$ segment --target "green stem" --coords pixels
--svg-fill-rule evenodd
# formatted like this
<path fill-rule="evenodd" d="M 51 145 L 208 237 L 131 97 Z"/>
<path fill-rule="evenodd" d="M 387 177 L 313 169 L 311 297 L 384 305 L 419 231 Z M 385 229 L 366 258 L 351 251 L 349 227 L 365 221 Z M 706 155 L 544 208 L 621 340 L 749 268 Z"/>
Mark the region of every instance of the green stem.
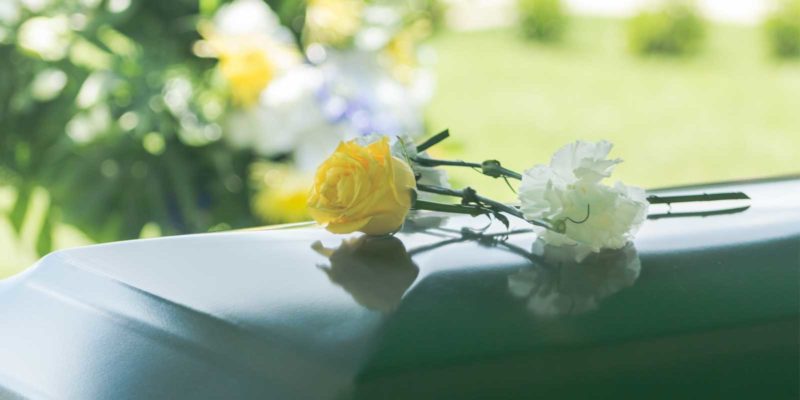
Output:
<path fill-rule="evenodd" d="M 520 210 L 516 208 L 479 195 L 469 188 L 472 192 L 468 194 L 466 190 L 458 190 L 429 185 L 418 184 L 416 189 L 425 192 L 460 198 L 464 201 L 474 201 L 480 204 L 484 204 L 494 211 L 503 212 L 524 220 L 534 225 L 553 230 L 553 228 L 550 224 L 543 221 L 531 220 L 526 219 Z"/>
<path fill-rule="evenodd" d="M 422 152 L 439 143 L 449 137 L 449 129 L 445 129 L 445 130 L 433 136 L 417 146 L 417 152 L 421 153 Z"/>
<path fill-rule="evenodd" d="M 518 180 L 522 180 L 522 175 L 519 173 L 509 169 L 502 166 L 500 162 L 496 160 L 489 160 L 483 162 L 481 167 L 484 174 L 495 178 L 500 177 L 512 178 Z"/>
<path fill-rule="evenodd" d="M 727 209 L 710 211 L 688 212 L 684 212 L 674 213 L 670 212 L 657 214 L 651 214 L 647 216 L 648 219 L 655 220 L 665 218 L 699 217 L 703 217 L 719 215 L 733 214 L 743 212 L 749 209 L 751 206 L 742 206 L 744 207 L 731 208 Z"/>
<path fill-rule="evenodd" d="M 504 167 L 496 160 L 489 160 L 482 163 L 467 162 L 460 160 L 449 160 L 435 159 L 417 156 L 413 158 L 413 161 L 422 166 L 430 167 L 443 166 L 466 167 L 474 169 L 479 169 L 482 174 L 495 178 L 503 177 L 521 180 L 523 175 Z"/>
<path fill-rule="evenodd" d="M 693 195 L 687 195 L 665 196 L 651 195 L 646 198 L 650 204 L 666 204 L 686 202 L 714 201 L 729 200 L 742 200 L 751 199 L 744 192 L 725 192 L 723 193 L 713 193 L 711 194 L 705 193 Z"/>
<path fill-rule="evenodd" d="M 481 164 L 462 161 L 460 160 L 444 160 L 434 159 L 422 157 L 414 157 L 413 161 L 422 166 L 428 167 L 443 166 L 454 166 L 474 168 L 481 168 Z"/>
<path fill-rule="evenodd" d="M 443 204 L 420 200 L 416 200 L 414 204 L 414 209 L 421 210 L 436 211 L 452 213 L 465 214 L 476 216 L 486 214 L 487 211 L 474 206 L 450 204 Z"/>

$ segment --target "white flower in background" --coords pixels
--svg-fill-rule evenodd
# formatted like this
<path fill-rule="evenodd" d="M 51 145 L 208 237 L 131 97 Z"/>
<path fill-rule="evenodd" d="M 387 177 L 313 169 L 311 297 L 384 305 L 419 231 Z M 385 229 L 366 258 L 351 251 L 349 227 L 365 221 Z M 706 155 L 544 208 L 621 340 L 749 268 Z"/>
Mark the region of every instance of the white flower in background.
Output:
<path fill-rule="evenodd" d="M 262 35 L 266 37 L 272 37 L 289 34 L 284 27 L 280 24 L 278 16 L 272 11 L 266 3 L 260 0 L 236 0 L 219 8 L 213 18 L 213 24 L 216 34 L 235 36 Z M 291 36 L 287 39 L 291 40 Z"/>
<path fill-rule="evenodd" d="M 321 0 L 309 3 L 306 29 L 326 28 L 331 36 L 314 43 L 314 37 L 309 37 L 308 57 L 314 64 L 304 64 L 289 31 L 281 26 L 277 16 L 261 0 L 237 0 L 220 8 L 212 20 L 200 29 L 206 39 L 195 47 L 197 54 L 220 58 L 219 70 L 229 86 L 234 106 L 226 115 L 223 127 L 225 137 L 234 147 L 251 149 L 263 156 L 291 155 L 298 169 L 311 171 L 334 150 L 338 142 L 374 133 L 391 136 L 404 135 L 417 136 L 423 133 L 422 112 L 432 96 L 433 74 L 413 74 L 414 79 L 400 82 L 391 67 L 393 62 L 384 49 L 391 43 L 393 32 L 377 47 L 369 51 L 333 49 L 325 46 L 352 36 L 362 28 L 362 13 L 373 8 L 355 0 Z M 383 19 L 396 26 L 389 33 L 402 28 L 397 10 L 387 10 Z M 331 10 L 343 10 L 346 18 L 328 19 Z M 369 12 L 369 20 L 373 23 L 379 13 Z"/>
<path fill-rule="evenodd" d="M 387 4 L 373 4 L 366 7 L 364 11 L 364 24 L 362 28 L 355 37 L 354 43 L 357 48 L 368 51 L 377 51 L 387 46 L 390 41 L 402 28 L 404 14 L 402 8 L 402 4 L 398 2 L 393 5 Z"/>
<path fill-rule="evenodd" d="M 310 43 L 316 43 L 334 45 L 341 45 L 354 36 L 361 27 L 364 4 L 364 0 L 309 0 L 307 4 L 305 23 L 305 36 Z"/>
<path fill-rule="evenodd" d="M 230 141 L 237 146 L 251 148 L 259 154 L 268 157 L 290 152 L 294 152 L 296 164 L 299 169 L 313 171 L 318 165 L 335 147 L 343 137 L 346 127 L 330 123 L 323 113 L 316 96 L 324 81 L 320 71 L 310 66 L 297 66 L 275 80 L 262 92 L 257 105 L 251 108 L 233 111 L 227 119 L 227 129 Z"/>
<path fill-rule="evenodd" d="M 557 228 L 563 228 L 564 234 L 549 230 L 543 232 L 542 238 L 552 245 L 577 245 L 576 258 L 581 259 L 591 252 L 597 252 L 604 248 L 620 249 L 630 241 L 646 217 L 648 205 L 643 189 L 625 185 L 619 182 L 613 188 L 600 182 L 612 173 L 614 166 L 622 161 L 618 159 L 610 160 L 606 158 L 613 145 L 607 141 L 593 142 L 578 141 L 565 146 L 554 154 L 549 165 L 538 165 L 524 172 L 519 192 L 521 210 L 526 218 L 550 221 Z"/>
<path fill-rule="evenodd" d="M 44 11 L 47 7 L 51 5 L 52 0 L 20 0 L 21 3 L 30 11 L 34 13 L 38 13 Z"/>
<path fill-rule="evenodd" d="M 575 261 L 575 247 L 557 246 L 547 245 L 538 240 L 534 243 L 532 253 L 540 257 L 541 262 L 520 271 L 508 277 L 508 287 L 511 294 L 519 298 L 527 298 L 527 307 L 535 315 L 541 317 L 553 317 L 566 314 L 575 315 L 595 309 L 602 300 L 634 284 L 640 274 L 641 264 L 635 247 L 631 244 L 617 250 L 606 250 L 592 254 L 580 262 Z"/>
<path fill-rule="evenodd" d="M 201 25 L 200 30 L 206 40 L 200 43 L 196 50 L 201 55 L 213 56 L 219 58 L 219 68 L 222 75 L 229 84 L 231 96 L 235 104 L 245 107 L 253 106 L 258 100 L 261 93 L 270 83 L 274 79 L 301 62 L 300 53 L 293 40 L 291 32 L 280 24 L 278 18 L 265 2 L 258 0 L 237 0 L 220 8 L 215 15 L 210 24 Z"/>
<path fill-rule="evenodd" d="M 325 61 L 320 65 L 325 77 L 325 85 L 320 95 L 326 115 L 333 122 L 346 122 L 356 134 L 380 133 L 391 136 L 405 134 L 416 138 L 424 132 L 422 118 L 425 105 L 429 102 L 432 91 L 428 85 L 432 85 L 432 80 L 424 81 L 420 86 L 406 85 L 394 78 L 390 72 L 382 65 L 376 52 L 351 50 L 349 51 L 330 51 Z"/>
<path fill-rule="evenodd" d="M 207 39 L 199 52 L 219 58 L 219 69 L 228 84 L 233 102 L 235 106 L 226 117 L 223 125 L 225 138 L 235 147 L 251 149 L 263 156 L 270 157 L 291 152 L 300 147 L 314 145 L 309 137 L 318 130 L 330 130 L 314 98 L 322 80 L 320 73 L 302 64 L 302 58 L 290 31 L 281 25 L 276 14 L 262 0 L 237 0 L 220 8 L 215 15 L 210 26 L 201 27 L 201 31 Z M 339 140 L 336 136 L 330 141 L 335 144 Z M 324 144 L 317 140 L 317 144 L 327 148 Z"/>
<path fill-rule="evenodd" d="M 21 13 L 20 7 L 19 3 L 15 0 L 5 0 L 0 2 L 0 25 L 9 26 L 15 24 L 19 20 Z"/>
<path fill-rule="evenodd" d="M 50 61 L 57 61 L 62 59 L 66 56 L 71 38 L 71 33 L 67 16 L 61 15 L 54 17 L 45 17 L 41 16 L 28 19 L 20 26 L 18 33 L 18 43 L 21 48 L 35 54 L 45 60 Z"/>

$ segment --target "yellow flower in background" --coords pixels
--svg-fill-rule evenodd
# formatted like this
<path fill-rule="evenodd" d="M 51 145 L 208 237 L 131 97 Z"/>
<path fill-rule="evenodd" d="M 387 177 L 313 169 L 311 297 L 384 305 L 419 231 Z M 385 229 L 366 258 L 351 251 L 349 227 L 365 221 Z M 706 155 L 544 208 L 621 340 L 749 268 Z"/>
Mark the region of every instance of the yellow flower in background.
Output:
<path fill-rule="evenodd" d="M 228 84 L 233 103 L 238 106 L 252 106 L 257 102 L 261 94 L 275 78 L 302 62 L 302 56 L 291 36 L 291 32 L 280 24 L 279 18 L 264 0 L 234 0 L 229 3 L 220 6 L 210 18 L 200 19 L 197 28 L 204 40 L 198 41 L 193 47 L 194 53 L 201 57 L 213 57 L 219 60 L 219 72 Z"/>
<path fill-rule="evenodd" d="M 416 186 L 415 177 L 409 165 L 404 161 L 391 155 L 388 137 L 383 137 L 379 141 L 363 146 L 354 141 L 342 142 L 331 156 L 321 164 L 317 171 L 308 200 L 309 213 L 318 222 L 334 233 L 347 233 L 358 231 L 372 235 L 388 234 L 395 231 L 401 227 L 411 206 L 412 196 L 411 192 Z"/>
<path fill-rule="evenodd" d="M 311 185 L 311 177 L 292 171 L 288 166 L 268 164 L 257 164 L 254 168 L 254 179 L 257 180 L 256 185 L 262 187 L 254 198 L 252 204 L 255 214 L 267 223 L 275 224 L 306 221 L 310 219 L 307 206 L 308 190 Z"/>
<path fill-rule="evenodd" d="M 306 39 L 308 43 L 317 43 L 339 45 L 351 38 L 360 29 L 364 4 L 363 0 L 309 0 L 306 13 L 305 27 Z"/>
<path fill-rule="evenodd" d="M 409 83 L 413 77 L 413 71 L 418 67 L 417 46 L 424 39 L 430 35 L 431 29 L 430 22 L 426 20 L 420 20 L 413 24 L 398 32 L 386 45 L 385 52 L 392 64 L 395 77 L 402 82 Z"/>
<path fill-rule="evenodd" d="M 269 58 L 267 52 L 263 47 L 253 44 L 241 43 L 231 39 L 213 41 L 216 45 L 218 54 L 220 71 L 230 85 L 231 95 L 234 103 L 238 105 L 249 106 L 256 103 L 260 94 L 274 77 L 275 67 Z"/>

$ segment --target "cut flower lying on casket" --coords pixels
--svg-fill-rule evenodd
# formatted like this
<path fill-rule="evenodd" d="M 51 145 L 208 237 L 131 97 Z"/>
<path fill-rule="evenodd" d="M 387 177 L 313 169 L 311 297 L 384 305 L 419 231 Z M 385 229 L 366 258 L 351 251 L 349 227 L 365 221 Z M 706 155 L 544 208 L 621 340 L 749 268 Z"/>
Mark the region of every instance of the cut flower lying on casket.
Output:
<path fill-rule="evenodd" d="M 540 231 L 542 240 L 550 244 L 575 246 L 579 258 L 604 249 L 620 249 L 630 242 L 647 216 L 648 204 L 709 200 L 708 195 L 666 197 L 646 196 L 644 189 L 617 182 L 613 187 L 603 183 L 621 159 L 607 159 L 613 145 L 607 141 L 591 142 L 579 141 L 568 144 L 557 151 L 548 164 L 535 165 L 521 174 L 503 167 L 499 161 L 489 160 L 479 163 L 429 158 L 424 151 L 449 137 L 447 130 L 416 146 L 401 138 L 394 138 L 395 144 L 391 146 L 388 137 L 372 136 L 341 143 L 334 153 L 319 166 L 308 200 L 309 212 L 316 221 L 335 233 L 363 232 L 370 235 L 392 234 L 400 229 L 410 209 L 493 216 L 508 226 L 508 215 L 527 221 Z M 505 204 L 480 195 L 470 187 L 455 189 L 448 186 L 442 167 L 468 167 L 490 177 L 504 179 L 519 196 L 519 205 Z M 428 194 L 460 198 L 458 203 L 433 202 Z M 739 199 L 748 197 L 742 193 L 716 194 L 717 199 Z M 515 188 L 511 180 L 521 182 Z"/>
<path fill-rule="evenodd" d="M 372 235 L 388 234 L 397 230 L 401 227 L 412 205 L 415 176 L 409 164 L 405 161 L 392 155 L 387 137 L 367 145 L 361 145 L 355 140 L 341 143 L 332 155 L 319 166 L 308 201 L 309 213 L 318 222 L 325 225 L 328 230 L 335 233 L 347 233 L 359 231 Z"/>

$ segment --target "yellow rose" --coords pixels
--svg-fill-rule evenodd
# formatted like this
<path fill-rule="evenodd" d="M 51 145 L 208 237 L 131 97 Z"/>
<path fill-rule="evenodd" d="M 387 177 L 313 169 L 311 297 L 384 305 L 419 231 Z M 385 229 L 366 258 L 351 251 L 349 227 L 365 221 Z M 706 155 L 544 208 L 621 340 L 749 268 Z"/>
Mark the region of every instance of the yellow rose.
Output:
<path fill-rule="evenodd" d="M 359 231 L 372 235 L 388 234 L 399 229 L 402 225 L 411 205 L 412 196 L 411 192 L 416 186 L 414 174 L 406 162 L 391 155 L 388 138 L 384 137 L 379 141 L 363 147 L 354 141 L 342 142 L 331 156 L 321 164 L 317 171 L 308 201 L 309 214 L 318 222 L 334 233 L 347 233 Z"/>

